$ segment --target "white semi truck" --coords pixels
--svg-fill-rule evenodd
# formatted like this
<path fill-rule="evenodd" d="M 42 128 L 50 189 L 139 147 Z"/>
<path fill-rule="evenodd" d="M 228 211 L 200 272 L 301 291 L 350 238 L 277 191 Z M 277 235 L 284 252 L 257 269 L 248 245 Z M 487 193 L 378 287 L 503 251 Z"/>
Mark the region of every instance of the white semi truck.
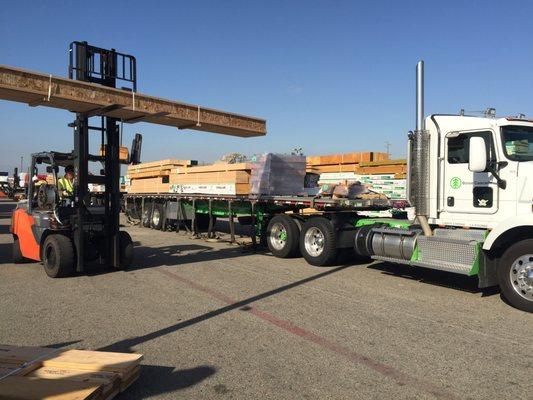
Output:
<path fill-rule="evenodd" d="M 416 210 L 418 224 L 400 228 L 384 226 L 366 228 L 366 232 L 360 233 L 355 245 L 358 252 L 378 260 L 429 268 L 478 277 L 480 287 L 499 285 L 503 295 L 515 308 L 533 312 L 533 121 L 517 117 L 497 118 L 491 116 L 475 117 L 460 115 L 433 115 L 423 118 L 423 61 L 417 65 L 417 130 L 409 134 L 408 158 L 409 162 L 408 191 L 410 199 Z"/>
<path fill-rule="evenodd" d="M 274 255 L 283 258 L 301 254 L 310 264 L 319 266 L 333 263 L 340 250 L 349 250 L 358 257 L 439 270 L 470 276 L 478 276 L 480 288 L 499 286 L 503 295 L 512 306 L 533 313 L 533 122 L 522 118 L 503 118 L 437 114 L 424 118 L 423 61 L 417 64 L 416 130 L 408 135 L 408 199 L 416 209 L 417 221 L 364 217 L 362 211 L 384 208 L 379 201 L 329 200 L 297 196 L 274 196 L 260 197 L 159 194 L 126 194 L 126 210 L 129 215 L 142 219 L 143 225 L 158 229 L 179 228 L 181 221 L 193 220 L 193 227 L 199 226 L 198 220 L 212 231 L 215 217 L 229 217 L 233 237 L 233 216 L 251 223 L 253 240 L 257 234 L 263 238 Z M 298 212 L 305 207 L 313 207 L 323 213 L 307 215 Z"/>

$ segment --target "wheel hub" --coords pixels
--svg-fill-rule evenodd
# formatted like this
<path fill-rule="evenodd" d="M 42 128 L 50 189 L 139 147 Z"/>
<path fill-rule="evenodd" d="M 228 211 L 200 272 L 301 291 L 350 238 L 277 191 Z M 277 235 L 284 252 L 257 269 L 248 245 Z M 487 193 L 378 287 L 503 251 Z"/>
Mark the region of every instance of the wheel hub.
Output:
<path fill-rule="evenodd" d="M 513 289 L 522 297 L 529 301 L 533 301 L 533 254 L 527 254 L 516 259 L 512 265 L 510 272 L 510 279 Z"/>
<path fill-rule="evenodd" d="M 314 227 L 308 230 L 305 235 L 304 242 L 306 250 L 308 254 L 314 257 L 318 257 L 323 252 L 324 246 L 324 235 L 319 228 Z"/>
<path fill-rule="evenodd" d="M 286 243 L 287 235 L 287 233 L 285 227 L 280 223 L 274 223 L 271 229 L 270 237 L 270 241 L 272 245 L 276 250 L 280 250 L 284 248 Z"/>

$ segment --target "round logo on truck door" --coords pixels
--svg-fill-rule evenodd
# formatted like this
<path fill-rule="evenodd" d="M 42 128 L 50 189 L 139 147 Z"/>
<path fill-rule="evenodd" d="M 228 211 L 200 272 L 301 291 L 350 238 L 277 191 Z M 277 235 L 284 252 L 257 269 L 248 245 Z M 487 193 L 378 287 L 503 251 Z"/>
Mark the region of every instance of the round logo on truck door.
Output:
<path fill-rule="evenodd" d="M 462 180 L 461 179 L 457 177 L 453 177 L 450 181 L 450 185 L 452 189 L 458 189 L 460 188 L 462 184 Z"/>

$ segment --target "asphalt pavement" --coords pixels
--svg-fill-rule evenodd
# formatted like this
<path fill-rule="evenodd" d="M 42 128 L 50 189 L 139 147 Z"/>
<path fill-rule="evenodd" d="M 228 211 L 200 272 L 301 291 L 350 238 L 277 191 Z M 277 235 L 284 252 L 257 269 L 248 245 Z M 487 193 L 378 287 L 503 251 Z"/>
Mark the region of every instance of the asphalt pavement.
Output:
<path fill-rule="evenodd" d="M 0 210 L 0 343 L 135 352 L 145 355 L 139 380 L 117 399 L 390 399 L 533 399 L 533 315 L 513 309 L 502 300 L 497 290 L 478 291 L 475 280 L 441 272 L 377 263 L 370 265 L 341 265 L 327 268 L 311 267 L 302 258 L 278 259 L 263 251 L 256 252 L 223 242 L 192 238 L 185 233 L 163 232 L 132 226 L 125 227 L 136 243 L 135 264 L 126 271 L 98 271 L 63 279 L 48 279 L 39 263 L 13 264 L 11 260 L 11 236 L 8 229 L 11 203 L 1 202 Z"/>

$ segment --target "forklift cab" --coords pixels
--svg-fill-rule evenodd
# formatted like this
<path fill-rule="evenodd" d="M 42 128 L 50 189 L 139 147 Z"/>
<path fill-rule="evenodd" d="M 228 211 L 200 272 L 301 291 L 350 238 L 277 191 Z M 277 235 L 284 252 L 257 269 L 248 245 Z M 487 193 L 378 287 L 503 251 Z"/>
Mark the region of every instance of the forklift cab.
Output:
<path fill-rule="evenodd" d="M 13 214 L 11 230 L 14 237 L 13 254 L 15 262 L 21 262 L 26 259 L 38 261 L 42 261 L 46 274 L 53 278 L 71 275 L 76 268 L 77 254 L 83 254 L 83 267 L 91 263 L 109 265 L 109 242 L 108 237 L 109 229 L 106 220 L 106 208 L 103 204 L 104 193 L 92 194 L 80 200 L 78 187 L 75 181 L 73 197 L 61 197 L 57 186 L 60 169 L 74 164 L 76 158 L 73 153 L 41 152 L 32 155 L 30 171 L 31 175 L 27 191 L 27 200 L 19 203 Z M 119 268 L 125 268 L 132 262 L 133 248 L 131 237 L 125 232 L 119 231 Z M 84 208 L 84 219 L 80 222 L 78 215 L 79 208 Z M 78 247 L 79 236 L 83 237 L 82 248 Z M 44 165 L 45 169 L 39 168 Z"/>

